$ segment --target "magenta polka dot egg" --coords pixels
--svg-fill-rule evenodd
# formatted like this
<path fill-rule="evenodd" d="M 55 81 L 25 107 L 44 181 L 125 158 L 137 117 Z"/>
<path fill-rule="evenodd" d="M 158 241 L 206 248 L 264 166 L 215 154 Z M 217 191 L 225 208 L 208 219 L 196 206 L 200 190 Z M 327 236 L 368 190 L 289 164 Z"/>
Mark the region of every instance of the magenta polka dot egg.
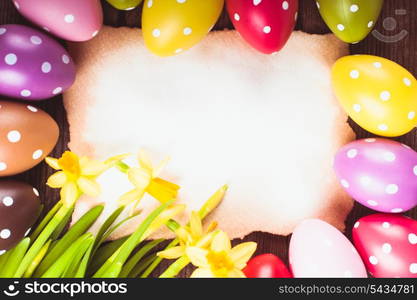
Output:
<path fill-rule="evenodd" d="M 355 141 L 345 146 L 339 150 L 335 158 L 334 167 L 335 172 L 340 181 L 340 183 L 349 194 L 353 198 L 360 203 L 374 210 L 382 212 L 399 213 L 410 209 L 417 205 L 417 153 L 408 146 L 395 141 L 379 138 L 369 138 Z"/>
<path fill-rule="evenodd" d="M 51 98 L 61 93 L 69 88 L 73 83 L 75 79 L 75 66 L 67 51 L 57 42 L 48 36 L 34 29 L 20 25 L 0 25 L 0 95 L 29 100 L 41 100 Z"/>
<path fill-rule="evenodd" d="M 103 21 L 102 9 L 100 0 L 72 0 L 68 1 L 64 0 L 13 0 L 15 6 L 20 13 L 27 18 L 45 30 L 63 39 L 73 41 L 85 41 L 91 39 L 97 35 L 102 25 Z"/>

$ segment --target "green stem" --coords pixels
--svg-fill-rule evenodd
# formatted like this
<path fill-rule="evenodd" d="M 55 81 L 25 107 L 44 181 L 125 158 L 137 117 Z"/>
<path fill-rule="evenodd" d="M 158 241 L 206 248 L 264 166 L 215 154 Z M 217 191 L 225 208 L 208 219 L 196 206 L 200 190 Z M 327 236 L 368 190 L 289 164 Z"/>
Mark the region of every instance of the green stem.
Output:
<path fill-rule="evenodd" d="M 158 277 L 161 278 L 172 278 L 178 275 L 181 271 L 183 269 L 190 263 L 190 261 L 187 256 L 182 256 L 169 266 L 169 268 Z"/>

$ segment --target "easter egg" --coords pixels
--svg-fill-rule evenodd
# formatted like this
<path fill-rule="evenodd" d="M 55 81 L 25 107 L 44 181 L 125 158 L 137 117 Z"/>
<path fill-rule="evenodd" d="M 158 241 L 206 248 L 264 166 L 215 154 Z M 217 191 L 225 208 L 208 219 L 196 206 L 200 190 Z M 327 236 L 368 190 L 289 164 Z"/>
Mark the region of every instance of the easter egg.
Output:
<path fill-rule="evenodd" d="M 352 231 L 352 235 L 354 243 L 364 262 L 371 275 L 375 277 L 393 277 L 408 278 L 410 277 L 417 278 L 417 221 L 401 215 L 385 214 L 375 214 L 361 218 L 356 222 Z"/>
<path fill-rule="evenodd" d="M 14 0 L 13 2 L 20 13 L 31 21 L 47 31 L 50 32 L 60 38 L 71 41 L 84 41 L 89 40 L 96 36 L 101 28 L 103 21 L 102 9 L 100 0 L 74 0 L 68 1 L 46 0 Z"/>
<path fill-rule="evenodd" d="M 298 0 L 289 0 L 285 1 L 281 0 L 226 0 L 227 10 L 235 28 L 240 34 L 249 44 L 260 52 L 268 54 L 276 52 L 283 48 L 290 36 L 295 26 L 298 9 Z"/>
<path fill-rule="evenodd" d="M 294 277 L 367 277 L 366 270 L 358 253 L 349 240 L 338 230 L 329 224 L 318 219 L 309 219 L 300 223 L 295 229 L 292 235 L 290 242 L 289 256 L 291 268 Z"/>
<path fill-rule="evenodd" d="M 280 260 L 280 258 L 272 254 L 263 254 L 253 258 L 248 262 L 246 267 L 242 270 L 247 278 L 291 278 L 292 276 L 291 272 L 287 268 L 285 264 Z"/>
<path fill-rule="evenodd" d="M 168 0 L 164 1 L 146 0 L 143 7 L 142 18 L 142 25 L 144 40 L 147 47 L 152 53 L 161 56 L 171 56 L 182 52 L 194 46 L 204 38 L 215 24 L 222 11 L 224 0 L 213 0 L 209 1 L 193 0 Z"/>
<path fill-rule="evenodd" d="M 57 42 L 48 36 L 38 31 L 28 27 L 20 25 L 0 25 L 0 95 L 29 100 L 40 100 L 50 98 L 68 89 L 73 83 L 75 79 L 75 67 L 67 51 Z"/>
<path fill-rule="evenodd" d="M 414 76 L 401 66 L 387 59 L 375 56 L 365 55 L 355 55 L 341 58 L 334 65 L 332 71 L 332 82 L 335 93 L 339 101 L 349 116 L 359 125 L 368 131 L 378 135 L 390 137 L 399 136 L 405 134 L 413 129 L 417 124 L 417 82 Z"/>
<path fill-rule="evenodd" d="M 117 9 L 122 10 L 130 10 L 135 8 L 143 1 L 141 0 L 107 0 L 107 2 Z"/>
<path fill-rule="evenodd" d="M 395 141 L 379 138 L 372 138 L 354 141 L 341 148 L 336 155 L 334 162 L 334 170 L 341 184 L 353 199 L 368 207 L 381 212 L 399 213 L 410 209 L 417 205 L 417 153 L 409 147 Z"/>
<path fill-rule="evenodd" d="M 341 40 L 348 43 L 356 43 L 364 39 L 372 30 L 378 19 L 383 6 L 384 0 L 336 0 L 317 0 L 316 3 L 322 17 L 332 32 Z"/>
<path fill-rule="evenodd" d="M 12 180 L 0 180 L 0 255 L 3 254 L 18 243 L 28 232 L 30 228 L 35 222 L 40 212 L 40 203 L 39 194 L 37 190 L 28 184 Z"/>
<path fill-rule="evenodd" d="M 55 146 L 59 135 L 59 129 L 55 121 L 45 112 L 33 106 L 12 102 L 0 101 L 0 177 L 14 175 L 25 171 L 40 163 L 52 150 Z"/>

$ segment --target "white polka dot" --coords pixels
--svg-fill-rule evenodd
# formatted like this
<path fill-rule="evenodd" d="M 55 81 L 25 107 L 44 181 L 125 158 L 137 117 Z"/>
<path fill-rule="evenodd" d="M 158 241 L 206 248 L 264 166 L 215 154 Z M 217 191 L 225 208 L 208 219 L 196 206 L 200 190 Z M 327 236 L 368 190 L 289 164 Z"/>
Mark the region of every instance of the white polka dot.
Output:
<path fill-rule="evenodd" d="M 407 117 L 409 118 L 407 119 L 413 120 L 415 118 L 416 114 L 414 111 L 411 111 L 409 112 Z"/>
<path fill-rule="evenodd" d="M 69 64 L 70 63 L 70 59 L 68 55 L 64 54 L 63 56 L 62 54 L 62 60 L 64 64 Z"/>
<path fill-rule="evenodd" d="M 36 196 L 39 197 L 39 191 L 35 188 L 33 188 L 33 191 Z"/>
<path fill-rule="evenodd" d="M 369 21 L 368 24 L 368 28 L 371 28 L 373 26 L 374 22 L 373 21 Z"/>
<path fill-rule="evenodd" d="M 65 15 L 64 19 L 66 23 L 73 23 L 75 19 L 74 15 L 70 14 L 66 14 L 68 15 Z"/>
<path fill-rule="evenodd" d="M 0 27 L 0 35 L 4 35 L 2 34 L 6 33 L 7 29 L 6 31 L 6 28 L 4 28 Z"/>
<path fill-rule="evenodd" d="M 262 0 L 253 0 L 253 4 L 256 6 L 262 2 Z"/>
<path fill-rule="evenodd" d="M 356 157 L 358 153 L 357 149 L 351 149 L 347 151 L 347 156 L 348 158 L 352 158 Z"/>
<path fill-rule="evenodd" d="M 240 15 L 238 13 L 234 13 L 234 19 L 237 21 L 241 20 L 240 19 Z"/>
<path fill-rule="evenodd" d="M 157 38 L 161 35 L 161 31 L 159 29 L 155 28 L 154 30 L 153 28 L 152 35 L 153 37 Z"/>
<path fill-rule="evenodd" d="M 355 79 L 359 78 L 360 74 L 358 70 L 352 70 L 350 73 L 350 77 L 353 79 Z"/>
<path fill-rule="evenodd" d="M 417 263 L 411 263 L 409 269 L 410 273 L 415 274 L 417 274 Z"/>
<path fill-rule="evenodd" d="M 343 24 L 339 24 L 338 23 L 337 28 L 339 31 L 344 31 L 345 27 Z"/>
<path fill-rule="evenodd" d="M 283 10 L 288 10 L 289 6 L 289 3 L 287 1 L 283 1 L 282 6 Z"/>
<path fill-rule="evenodd" d="M 56 95 L 62 92 L 63 88 L 62 90 L 62 87 L 58 87 L 56 88 L 52 91 L 53 96 L 54 95 Z"/>
<path fill-rule="evenodd" d="M 386 229 L 390 228 L 390 223 L 388 222 L 383 222 L 382 225 L 383 228 Z"/>
<path fill-rule="evenodd" d="M 34 151 L 32 155 L 32 158 L 35 160 L 40 159 L 38 158 L 42 157 L 43 153 L 43 151 L 39 149 L 39 150 Z"/>
<path fill-rule="evenodd" d="M 271 31 L 271 27 L 270 26 L 266 26 L 263 28 L 263 32 L 267 34 L 269 34 Z"/>
<path fill-rule="evenodd" d="M 30 105 L 27 106 L 28 110 L 29 110 L 33 112 L 37 112 L 39 110 L 37 108 Z"/>
<path fill-rule="evenodd" d="M 361 110 L 361 105 L 359 104 L 354 104 L 353 106 L 353 110 L 359 113 Z"/>
<path fill-rule="evenodd" d="M 346 188 L 350 188 L 348 187 L 350 186 L 347 180 L 343 179 L 341 181 L 341 185 Z"/>
<path fill-rule="evenodd" d="M 353 276 L 351 271 L 348 270 L 344 272 L 344 277 L 347 278 L 352 278 Z"/>
<path fill-rule="evenodd" d="M 385 152 L 383 155 L 384 160 L 388 161 L 389 162 L 393 162 L 396 158 L 395 154 L 391 152 Z"/>
<path fill-rule="evenodd" d="M 4 162 L 0 162 L 0 172 L 6 170 L 7 168 L 7 164 Z"/>
<path fill-rule="evenodd" d="M 375 138 L 369 138 L 365 139 L 365 142 L 369 143 L 373 143 L 377 141 L 376 140 Z"/>
<path fill-rule="evenodd" d="M 417 244 L 417 235 L 413 233 L 410 233 L 408 236 L 408 240 L 410 244 L 414 245 Z"/>
<path fill-rule="evenodd" d="M 354 4 L 350 6 L 350 11 L 353 13 L 357 12 L 359 10 L 359 6 L 355 4 Z"/>
<path fill-rule="evenodd" d="M 388 126 L 385 124 L 380 124 L 379 126 L 378 124 L 378 129 L 382 131 L 384 131 L 388 130 Z"/>
<path fill-rule="evenodd" d="M 94 37 L 98 35 L 99 31 L 100 30 L 97 30 L 92 33 L 92 37 Z"/>
<path fill-rule="evenodd" d="M 373 64 L 375 68 L 381 68 L 382 66 L 383 65 L 379 62 L 374 62 L 374 64 Z"/>
<path fill-rule="evenodd" d="M 371 206 L 378 206 L 378 202 L 377 202 L 373 200 L 368 200 L 367 203 Z"/>
<path fill-rule="evenodd" d="M 30 39 L 31 43 L 35 45 L 39 45 L 42 44 L 42 39 L 38 36 L 31 36 Z"/>
<path fill-rule="evenodd" d="M 397 193 L 399 189 L 398 186 L 399 185 L 394 184 L 390 184 L 386 186 L 385 191 L 388 194 L 392 195 Z"/>
<path fill-rule="evenodd" d="M 354 228 L 358 228 L 360 226 L 360 222 L 359 221 L 355 222 L 354 227 Z"/>
<path fill-rule="evenodd" d="M 14 53 L 10 53 L 6 55 L 4 59 L 5 63 L 9 65 L 14 65 L 16 64 L 18 59 L 17 57 Z"/>
<path fill-rule="evenodd" d="M 11 231 L 8 229 L 4 229 L 0 231 L 0 238 L 4 239 L 8 239 L 11 235 Z"/>
<path fill-rule="evenodd" d="M 153 5 L 153 0 L 148 0 L 147 5 L 148 8 L 151 8 Z"/>
<path fill-rule="evenodd" d="M 31 91 L 26 89 L 22 90 L 20 94 L 22 95 L 20 96 L 27 97 L 31 96 Z"/>
<path fill-rule="evenodd" d="M 403 83 L 407 86 L 411 86 L 411 80 L 408 78 L 404 78 L 403 81 Z"/>
<path fill-rule="evenodd" d="M 389 254 L 392 250 L 392 246 L 388 243 L 384 243 L 382 246 L 382 250 L 385 254 Z"/>
<path fill-rule="evenodd" d="M 52 69 L 52 65 L 48 62 L 44 62 L 41 67 L 42 72 L 45 73 L 49 73 Z"/>
<path fill-rule="evenodd" d="M 390 211 L 393 213 L 399 213 L 403 212 L 403 209 L 401 208 L 395 208 Z"/>
<path fill-rule="evenodd" d="M 378 259 L 374 256 L 370 256 L 369 258 L 369 262 L 373 265 L 377 265 L 378 263 Z"/>
<path fill-rule="evenodd" d="M 177 0 L 178 3 L 182 3 L 181 4 L 186 2 L 186 0 Z"/>
<path fill-rule="evenodd" d="M 192 33 L 192 29 L 189 27 L 187 27 L 183 29 L 183 34 L 186 35 L 190 35 Z"/>
<path fill-rule="evenodd" d="M 9 196 L 5 196 L 7 197 L 4 197 L 2 201 L 4 205 L 8 207 L 12 205 L 13 205 L 14 201 L 15 200 L 11 197 Z"/>
<path fill-rule="evenodd" d="M 380 93 L 380 96 L 381 100 L 386 101 L 390 100 L 391 96 L 390 92 L 388 91 L 384 91 Z"/>
<path fill-rule="evenodd" d="M 417 177 L 417 165 L 413 167 L 413 171 L 414 175 L 416 175 Z"/>
<path fill-rule="evenodd" d="M 368 186 L 370 185 L 372 181 L 370 177 L 366 176 L 362 176 L 360 179 L 360 183 L 364 186 Z"/>
<path fill-rule="evenodd" d="M 20 132 L 16 130 L 11 130 L 13 131 L 8 132 L 7 137 L 9 141 L 9 142 L 14 143 L 16 143 L 20 141 L 21 140 L 21 136 Z"/>
<path fill-rule="evenodd" d="M 0 250 L 0 255 L 4 255 L 2 254 L 6 253 L 6 250 Z"/>

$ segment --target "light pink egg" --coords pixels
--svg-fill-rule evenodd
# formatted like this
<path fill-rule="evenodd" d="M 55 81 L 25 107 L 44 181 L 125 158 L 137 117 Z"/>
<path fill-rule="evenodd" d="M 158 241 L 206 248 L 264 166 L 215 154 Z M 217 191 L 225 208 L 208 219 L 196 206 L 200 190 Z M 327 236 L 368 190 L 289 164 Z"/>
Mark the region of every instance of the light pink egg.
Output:
<path fill-rule="evenodd" d="M 310 219 L 304 221 L 298 225 L 294 231 L 290 242 L 289 257 L 291 267 L 294 277 L 334 277 L 338 278 L 345 277 L 367 277 L 366 269 L 357 251 L 351 243 L 342 233 L 332 226 L 325 222 L 318 219 Z"/>
<path fill-rule="evenodd" d="M 103 22 L 103 17 L 101 4 L 99 0 L 14 0 L 15 6 L 21 14 L 45 30 L 63 39 L 71 41 L 84 41 L 89 40 L 98 34 Z"/>

